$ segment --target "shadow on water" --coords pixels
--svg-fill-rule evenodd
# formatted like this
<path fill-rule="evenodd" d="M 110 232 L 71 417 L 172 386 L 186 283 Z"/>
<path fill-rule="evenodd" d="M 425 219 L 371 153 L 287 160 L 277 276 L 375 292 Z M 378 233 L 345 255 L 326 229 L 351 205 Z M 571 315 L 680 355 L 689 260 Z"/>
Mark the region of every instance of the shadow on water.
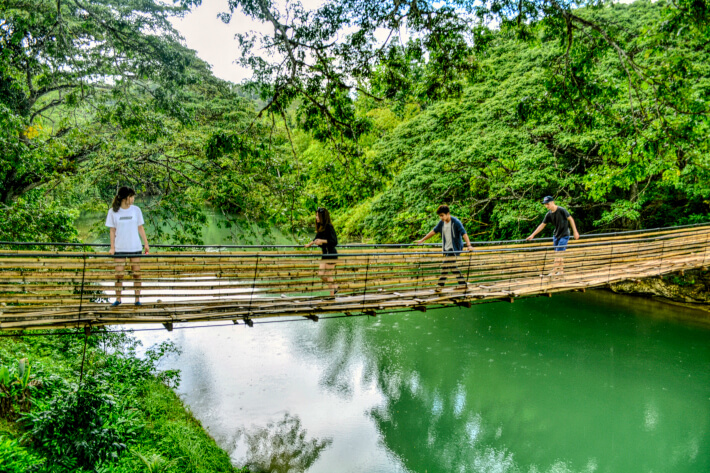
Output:
<path fill-rule="evenodd" d="M 254 473 L 297 473 L 304 472 L 310 468 L 319 457 L 321 453 L 331 445 L 333 441 L 330 437 L 321 439 L 316 438 L 308 439 L 306 429 L 302 427 L 300 418 L 286 413 L 280 421 L 270 422 L 265 426 L 239 429 L 231 442 L 235 449 L 245 450 L 244 464 Z"/>
<path fill-rule="evenodd" d="M 313 347 L 302 350 L 303 357 L 316 357 L 324 364 L 320 382 L 323 388 L 347 399 L 357 383 L 374 382 L 386 400 L 367 412 L 379 432 L 381 443 L 411 471 L 444 472 L 586 472 L 710 471 L 710 351 L 708 331 L 668 321 L 676 311 L 669 307 L 669 317 L 655 316 L 643 317 L 644 305 L 635 305 L 632 299 L 600 293 L 558 296 L 553 299 L 532 299 L 516 305 L 493 304 L 477 306 L 467 311 L 451 309 L 420 314 L 401 314 L 321 324 Z"/>

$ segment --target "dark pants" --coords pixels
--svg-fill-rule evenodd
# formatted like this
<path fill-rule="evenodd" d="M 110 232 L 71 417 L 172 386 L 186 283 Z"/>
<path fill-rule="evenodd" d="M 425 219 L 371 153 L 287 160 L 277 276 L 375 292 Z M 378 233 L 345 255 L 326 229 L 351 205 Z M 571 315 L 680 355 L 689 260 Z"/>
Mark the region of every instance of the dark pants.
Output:
<path fill-rule="evenodd" d="M 456 262 L 457 252 L 449 251 L 444 253 L 445 258 L 441 268 L 441 275 L 438 284 L 440 286 L 444 286 L 449 273 L 456 276 L 458 281 L 458 284 L 465 285 L 466 281 L 460 270 L 458 268 Z"/>

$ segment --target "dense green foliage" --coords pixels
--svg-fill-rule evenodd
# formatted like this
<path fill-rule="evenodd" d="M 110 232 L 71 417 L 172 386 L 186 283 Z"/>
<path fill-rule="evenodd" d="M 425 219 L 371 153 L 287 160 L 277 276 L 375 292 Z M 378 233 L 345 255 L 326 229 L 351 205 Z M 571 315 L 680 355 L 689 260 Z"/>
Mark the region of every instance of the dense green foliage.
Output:
<path fill-rule="evenodd" d="M 0 400 L 10 400 L 10 408 L 0 413 L 0 471 L 75 472 L 88 471 L 124 473 L 150 471 L 177 472 L 237 472 L 230 464 L 228 455 L 220 449 L 184 407 L 170 387 L 179 383 L 179 373 L 172 371 L 157 372 L 156 365 L 163 356 L 174 350 L 173 345 L 165 344 L 147 350 L 145 358 L 136 357 L 136 343 L 132 338 L 119 334 L 98 333 L 88 339 L 83 379 L 79 385 L 83 346 L 83 337 L 49 337 L 3 338 L 0 342 Z M 9 379 L 17 379 L 10 390 L 2 390 L 4 372 L 9 372 Z"/>
<path fill-rule="evenodd" d="M 330 207 L 341 235 L 384 242 L 407 242 L 431 228 L 438 204 L 448 203 L 476 238 L 513 238 L 527 235 L 542 218 L 541 196 L 552 194 L 575 215 L 582 232 L 704 222 L 709 214 L 710 151 L 709 132 L 710 70 L 707 43 L 710 38 L 707 2 L 638 2 L 631 4 L 591 3 L 581 9 L 570 3 L 542 0 L 477 2 L 375 2 L 371 0 L 327 2 L 312 12 L 295 2 L 286 6 L 254 0 L 225 0 L 223 21 L 230 22 L 236 10 L 275 27 L 273 36 L 240 35 L 244 62 L 254 70 L 253 82 L 238 87 L 213 78 L 207 65 L 186 48 L 168 20 L 199 3 L 117 0 L 94 2 L 43 0 L 34 9 L 22 0 L 4 0 L 0 26 L 2 189 L 0 200 L 7 218 L 0 221 L 2 240 L 71 240 L 77 237 L 69 222 L 79 210 L 104 211 L 118 185 L 131 185 L 143 195 L 151 242 L 202 242 L 205 205 L 234 218 L 295 228 L 311 227 L 311 210 L 318 205 Z"/>
<path fill-rule="evenodd" d="M 582 11 L 578 14 L 615 24 L 625 38 L 624 47 L 634 52 L 636 65 L 658 82 L 652 86 L 633 85 L 613 50 L 592 37 L 576 42 L 565 57 L 565 46 L 539 26 L 534 43 L 520 41 L 512 31 L 497 32 L 479 55 L 481 69 L 460 97 L 434 103 L 411 120 L 405 120 L 371 147 L 378 161 L 389 163 L 390 180 L 373 199 L 360 223 L 363 232 L 378 241 L 404 241 L 428 230 L 435 217 L 431 214 L 439 203 L 449 203 L 471 233 L 491 238 L 524 237 L 539 223 L 544 209 L 539 203 L 543 195 L 552 194 L 574 214 L 582 231 L 691 223 L 708 219 L 710 147 L 708 138 L 709 64 L 705 30 L 679 31 L 672 40 L 655 30 L 669 12 L 662 3 L 638 2 L 632 5 L 617 5 L 599 10 Z"/>

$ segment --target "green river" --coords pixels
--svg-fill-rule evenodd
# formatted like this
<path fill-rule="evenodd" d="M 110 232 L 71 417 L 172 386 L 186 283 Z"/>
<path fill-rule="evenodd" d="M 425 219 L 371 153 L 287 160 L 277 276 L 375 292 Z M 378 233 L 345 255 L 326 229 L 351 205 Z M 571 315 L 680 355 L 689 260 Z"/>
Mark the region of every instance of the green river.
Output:
<path fill-rule="evenodd" d="M 710 326 L 693 323 L 693 311 L 602 290 L 496 303 L 409 313 L 381 313 L 376 317 L 349 317 L 313 322 L 309 320 L 255 322 L 255 327 L 218 323 L 205 327 L 135 332 L 145 346 L 170 339 L 183 351 L 166 362 L 164 367 L 181 369 L 183 379 L 178 391 L 192 411 L 238 465 L 250 463 L 268 471 L 348 472 L 623 473 L 710 473 Z M 204 239 L 210 243 L 245 243 L 237 232 L 217 228 L 218 217 L 212 217 Z M 287 243 L 289 239 L 279 233 L 271 243 Z M 85 218 L 83 229 L 97 217 Z"/>
<path fill-rule="evenodd" d="M 684 320 L 687 310 L 601 290 L 471 307 L 328 320 L 229 326 L 137 333 L 146 345 L 170 338 L 183 351 L 165 366 L 183 370 L 179 391 L 196 416 L 238 464 L 268 465 L 279 457 L 296 472 L 504 472 L 694 473 L 710 471 L 710 329 Z"/>

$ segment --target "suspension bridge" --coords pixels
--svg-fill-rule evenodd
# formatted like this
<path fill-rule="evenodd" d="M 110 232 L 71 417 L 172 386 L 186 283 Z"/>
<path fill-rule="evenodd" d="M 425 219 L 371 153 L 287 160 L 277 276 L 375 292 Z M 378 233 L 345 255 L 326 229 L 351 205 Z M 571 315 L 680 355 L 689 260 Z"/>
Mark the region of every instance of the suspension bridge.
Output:
<path fill-rule="evenodd" d="M 114 256 L 96 251 L 101 245 L 76 244 L 0 242 L 0 289 L 0 330 L 17 330 L 160 323 L 172 331 L 173 324 L 225 320 L 253 325 L 253 319 L 275 317 L 306 317 L 316 321 L 322 314 L 375 315 L 380 311 L 419 310 L 448 305 L 470 306 L 474 303 L 493 300 L 505 300 L 599 287 L 625 280 L 632 280 L 710 266 L 710 224 L 583 236 L 563 253 L 554 251 L 548 238 L 533 241 L 475 242 L 473 251 L 464 251 L 453 261 L 442 256 L 439 245 L 348 245 L 341 247 L 338 260 L 324 260 L 335 265 L 322 274 L 320 252 L 293 246 L 158 246 L 158 253 L 141 256 L 138 263 L 127 263 L 122 282 L 122 305 L 113 307 L 117 278 Z M 442 271 L 450 272 L 454 264 L 461 275 L 450 274 L 442 287 Z M 135 290 L 139 289 L 141 305 L 134 305 Z M 337 285 L 338 292 L 331 296 L 328 284 Z M 323 276 L 333 279 L 324 283 Z"/>

